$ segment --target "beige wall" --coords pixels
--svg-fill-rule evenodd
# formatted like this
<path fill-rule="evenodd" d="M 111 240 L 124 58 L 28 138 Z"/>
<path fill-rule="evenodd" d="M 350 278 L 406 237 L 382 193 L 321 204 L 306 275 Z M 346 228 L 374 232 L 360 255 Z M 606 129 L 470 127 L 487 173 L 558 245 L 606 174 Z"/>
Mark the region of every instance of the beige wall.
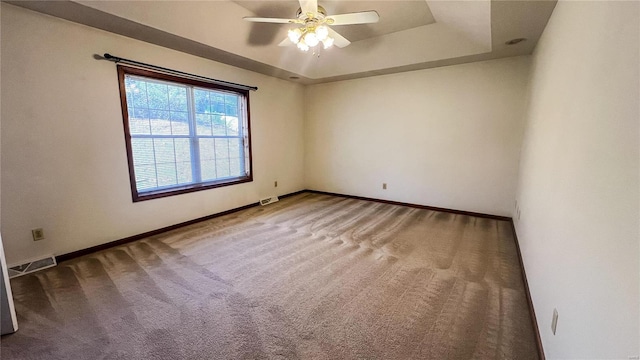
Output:
<path fill-rule="evenodd" d="M 517 198 L 522 211 L 517 230 L 547 359 L 625 359 L 640 355 L 639 342 L 640 223 L 639 140 L 639 2 L 603 2 L 559 2 L 534 54 L 526 132 L 522 153 L 521 170 Z M 556 336 L 552 334 L 550 327 L 554 307 L 560 312 Z"/>
<path fill-rule="evenodd" d="M 295 84 L 170 50 L 22 9 L 2 3 L 2 74 L 2 137 L 1 141 L 2 181 L 2 232 L 8 263 L 12 264 L 45 254 L 61 254 L 174 224 L 255 202 L 261 197 L 303 190 L 303 88 Z M 224 80 L 258 86 L 259 90 L 250 94 L 254 181 L 250 183 L 135 203 L 131 199 L 116 70 L 114 63 L 94 60 L 92 55 L 106 53 Z M 32 242 L 30 229 L 43 227 L 47 240 Z M 273 188 L 273 180 L 278 180 L 279 188 Z"/>
<path fill-rule="evenodd" d="M 12 296 L 11 287 L 7 286 L 9 283 L 8 273 L 6 260 L 4 252 L 4 247 L 1 235 L 0 237 L 0 312 L 3 316 L 0 316 L 0 334 L 6 334 L 11 333 L 17 330 L 17 321 Z M 0 17 L 2 12 L 0 6 Z M 0 60 L 2 58 L 0 53 Z M 0 125 L 0 131 L 1 129 L 1 123 Z M 0 173 L 0 179 L 1 177 L 1 171 Z"/>
<path fill-rule="evenodd" d="M 529 65 L 529 57 L 511 58 L 310 86 L 306 91 L 305 144 L 305 173 L 307 187 L 312 189 L 499 215 L 510 215 L 514 199 L 523 124 L 522 118 Z M 387 190 L 382 190 L 382 182 L 389 184 Z"/>
<path fill-rule="evenodd" d="M 1 229 L 9 264 L 47 254 L 61 254 L 255 202 L 258 198 L 307 188 L 501 215 L 512 215 L 513 199 L 518 199 L 522 218 L 516 223 L 547 358 L 626 358 L 639 354 L 640 217 L 638 76 L 638 2 L 560 2 L 536 51 L 529 79 L 530 57 L 520 57 L 311 86 L 303 90 L 301 86 L 6 5 L 1 4 L 1 189 Z M 91 57 L 105 52 L 207 76 L 261 87 L 251 95 L 254 178 L 251 183 L 137 203 L 131 201 L 115 65 Z M 43 226 L 47 239 L 36 243 L 31 240 L 30 229 Z M 558 333 L 553 337 L 549 327 L 553 308 L 559 309 Z"/>

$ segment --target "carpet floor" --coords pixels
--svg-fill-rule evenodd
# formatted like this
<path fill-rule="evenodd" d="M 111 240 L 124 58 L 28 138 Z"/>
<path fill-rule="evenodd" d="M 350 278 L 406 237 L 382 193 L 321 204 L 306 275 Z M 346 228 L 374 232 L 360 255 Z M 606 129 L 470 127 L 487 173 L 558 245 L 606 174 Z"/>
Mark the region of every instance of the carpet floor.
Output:
<path fill-rule="evenodd" d="M 57 267 L 11 280 L 20 330 L 1 339 L 1 359 L 537 359 L 536 346 L 510 222 L 501 221 L 304 192 L 264 207 L 256 207 L 61 263 Z"/>

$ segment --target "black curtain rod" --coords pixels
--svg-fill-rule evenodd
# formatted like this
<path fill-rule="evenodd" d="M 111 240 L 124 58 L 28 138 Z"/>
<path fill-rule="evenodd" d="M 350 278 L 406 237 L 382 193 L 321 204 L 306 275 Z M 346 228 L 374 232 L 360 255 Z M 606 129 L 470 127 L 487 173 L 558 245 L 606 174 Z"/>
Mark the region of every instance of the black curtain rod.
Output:
<path fill-rule="evenodd" d="M 170 73 L 182 75 L 194 78 L 201 79 L 206 81 L 239 89 L 257 91 L 258 87 L 239 84 L 210 78 L 202 76 L 171 69 L 158 66 L 136 61 L 118 57 L 106 53 L 102 56 L 106 59 L 117 63 L 120 62 L 127 63 L 138 66 L 153 69 L 159 70 Z"/>

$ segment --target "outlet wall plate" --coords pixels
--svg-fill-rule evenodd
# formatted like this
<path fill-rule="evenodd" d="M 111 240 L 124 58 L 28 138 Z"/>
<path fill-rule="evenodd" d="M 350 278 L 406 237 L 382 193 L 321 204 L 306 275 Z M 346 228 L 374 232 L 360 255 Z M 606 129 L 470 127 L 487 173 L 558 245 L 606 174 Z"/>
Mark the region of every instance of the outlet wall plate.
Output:
<path fill-rule="evenodd" d="M 44 232 L 42 228 L 38 228 L 36 229 L 32 229 L 32 236 L 34 241 L 38 241 L 43 240 L 45 239 Z"/>
<path fill-rule="evenodd" d="M 558 314 L 557 309 L 554 308 L 553 313 L 552 321 L 551 326 L 552 331 L 555 336 L 556 333 L 557 324 L 558 318 Z"/>

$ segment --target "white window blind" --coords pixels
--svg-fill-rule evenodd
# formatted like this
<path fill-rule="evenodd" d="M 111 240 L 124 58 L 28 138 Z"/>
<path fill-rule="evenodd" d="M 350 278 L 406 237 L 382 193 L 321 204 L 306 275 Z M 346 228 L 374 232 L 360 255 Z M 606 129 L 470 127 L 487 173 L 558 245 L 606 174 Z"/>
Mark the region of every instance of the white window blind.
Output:
<path fill-rule="evenodd" d="M 130 145 L 129 163 L 135 182 L 134 199 L 149 194 L 155 195 L 164 191 L 187 189 L 209 185 L 219 185 L 250 178 L 250 154 L 248 136 L 248 119 L 247 98 L 244 94 L 231 91 L 208 88 L 127 73 L 123 75 L 126 100 L 126 116 Z"/>

